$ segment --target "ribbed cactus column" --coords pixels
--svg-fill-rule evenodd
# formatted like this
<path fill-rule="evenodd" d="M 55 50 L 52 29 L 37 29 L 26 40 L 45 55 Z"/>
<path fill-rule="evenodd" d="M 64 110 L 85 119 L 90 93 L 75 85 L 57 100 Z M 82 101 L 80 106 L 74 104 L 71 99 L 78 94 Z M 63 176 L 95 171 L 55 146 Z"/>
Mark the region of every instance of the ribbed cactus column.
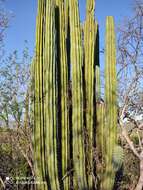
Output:
<path fill-rule="evenodd" d="M 82 46 L 81 30 L 80 25 L 80 21 L 78 7 L 78 1 L 76 0 L 71 0 L 73 1 L 69 1 L 70 22 L 70 26 L 71 44 L 71 54 L 72 84 L 72 117 L 73 137 L 73 150 L 74 170 L 74 188 L 72 189 L 78 189 L 82 190 L 87 188 L 86 174 L 85 169 L 85 160 L 84 147 L 83 128 L 84 130 L 83 123 L 83 100 L 82 79 L 82 67 L 83 63 Z"/>
<path fill-rule="evenodd" d="M 43 79 L 42 81 L 43 73 L 43 49 L 44 43 L 43 39 L 44 31 L 43 22 L 45 10 L 45 0 L 40 0 L 42 1 L 38 1 L 38 13 L 37 17 L 36 36 L 36 52 L 34 64 L 35 86 L 35 94 L 34 113 L 34 143 L 35 163 L 35 168 L 37 180 L 41 183 L 40 184 L 36 186 L 38 190 L 43 190 L 47 188 L 46 184 L 47 183 L 43 184 L 43 181 L 45 181 L 45 161 L 44 142 L 44 124 L 43 122 L 44 118 L 43 105 L 44 107 L 43 100 Z"/>
<path fill-rule="evenodd" d="M 86 18 L 84 26 L 84 51 L 85 63 L 84 68 L 85 74 L 84 72 L 85 82 L 85 89 L 86 109 L 86 138 L 86 143 L 85 147 L 86 151 L 86 168 L 87 174 L 88 188 L 91 189 L 93 185 L 93 141 L 94 133 L 93 135 L 94 116 L 94 108 L 95 104 L 94 100 L 95 94 L 95 48 L 97 29 L 97 25 L 95 22 L 94 18 L 95 0 L 87 0 L 86 13 Z"/>
<path fill-rule="evenodd" d="M 106 117 L 106 151 L 105 162 L 106 166 L 104 178 L 103 187 L 104 190 L 112 190 L 114 183 L 114 179 L 115 175 L 112 162 L 114 148 L 117 140 L 117 101 L 116 94 L 117 90 L 116 77 L 116 48 L 115 41 L 114 22 L 113 17 L 109 16 L 108 15 L 106 22 L 106 47 L 105 51 L 106 55 L 105 74 L 105 91 Z"/>
<path fill-rule="evenodd" d="M 104 126 L 105 126 L 105 104 L 102 102 L 98 102 L 96 103 L 97 113 L 97 123 L 96 138 L 96 142 L 98 143 L 96 143 L 98 151 L 100 151 L 97 153 L 101 154 L 98 156 L 102 156 L 102 160 L 101 160 L 102 162 L 104 155 L 105 157 L 105 141 L 104 141 L 106 130 Z"/>
<path fill-rule="evenodd" d="M 46 0 L 46 16 L 44 21 L 43 19 L 43 24 L 45 24 L 45 40 L 44 57 L 45 61 L 44 70 L 45 78 L 44 76 L 45 85 L 44 83 L 45 89 L 45 135 L 45 139 L 46 147 L 45 145 L 46 157 L 46 172 L 49 177 L 49 185 L 51 189 L 56 190 L 60 189 L 60 186 L 58 178 L 58 172 L 57 151 L 57 145 L 58 141 L 57 136 L 57 117 L 56 119 L 57 111 L 57 92 L 56 71 L 56 44 L 55 17 L 55 4 L 53 0 Z"/>
<path fill-rule="evenodd" d="M 62 171 L 62 176 L 64 185 L 64 189 L 67 190 L 69 185 L 69 177 L 67 174 L 68 170 L 68 166 L 69 144 L 69 132 L 68 109 L 68 69 L 67 60 L 66 41 L 66 19 L 67 9 L 64 4 L 64 0 L 56 0 L 57 10 L 58 23 L 59 27 L 57 33 L 58 31 L 58 44 L 59 42 L 58 48 L 59 46 L 58 52 L 59 50 L 58 57 L 58 62 L 59 68 L 58 72 L 60 72 L 59 77 L 60 75 L 59 81 L 58 79 L 59 87 L 60 103 L 61 108 L 60 109 L 60 113 L 61 125 L 61 145 L 62 155 L 61 159 Z"/>
<path fill-rule="evenodd" d="M 105 139 L 106 135 L 105 120 L 105 104 L 102 102 L 98 101 L 96 104 L 96 146 L 98 157 L 97 165 L 96 166 L 96 170 L 99 181 L 99 185 L 101 190 L 103 189 L 103 177 L 104 173 L 105 157 L 106 154 L 105 149 L 106 144 Z"/>
<path fill-rule="evenodd" d="M 101 190 L 102 190 L 103 175 L 104 171 L 104 167 L 105 149 L 105 143 L 106 145 L 105 138 L 106 134 L 105 123 L 105 104 L 101 97 L 101 87 L 100 70 L 99 53 L 99 30 L 97 29 L 96 41 L 95 50 L 96 50 L 95 54 L 96 72 L 96 148 L 98 156 L 98 162 L 96 159 L 97 164 L 96 165 L 96 173 L 99 180 L 99 185 Z"/>
<path fill-rule="evenodd" d="M 98 156 L 98 162 L 96 159 L 97 164 L 96 165 L 96 173 L 101 184 L 102 184 L 103 174 L 103 157 L 105 153 L 105 146 L 104 141 L 105 135 L 104 137 L 105 113 L 105 105 L 101 98 L 101 87 L 100 82 L 101 84 L 100 74 L 100 70 L 99 53 L 99 30 L 97 26 L 96 42 L 95 47 L 95 55 L 96 73 L 96 148 Z M 102 189 L 102 185 L 100 185 L 100 189 Z"/>

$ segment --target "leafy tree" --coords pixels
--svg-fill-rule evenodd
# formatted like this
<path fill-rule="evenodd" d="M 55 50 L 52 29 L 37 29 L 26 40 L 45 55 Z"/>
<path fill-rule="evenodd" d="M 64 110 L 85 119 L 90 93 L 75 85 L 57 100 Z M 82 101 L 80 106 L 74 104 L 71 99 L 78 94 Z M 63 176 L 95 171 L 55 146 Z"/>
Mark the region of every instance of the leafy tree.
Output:
<path fill-rule="evenodd" d="M 3 47 L 2 49 L 3 45 L 4 37 L 4 33 L 6 29 L 8 26 L 11 15 L 11 14 L 7 12 L 9 11 L 7 11 L 3 8 L 3 4 L 4 0 L 0 0 L 0 59 L 2 57 L 3 53 Z"/>
<path fill-rule="evenodd" d="M 139 172 L 138 176 L 139 176 L 138 182 L 135 188 L 137 190 L 141 190 L 143 187 L 143 141 L 143 101 L 143 1 L 137 1 L 134 7 L 134 15 L 130 18 L 125 20 L 123 25 L 119 27 L 118 50 L 118 68 L 119 70 L 118 75 L 119 83 L 118 81 L 119 87 L 118 92 L 120 107 L 120 117 L 119 121 L 121 129 L 121 137 L 123 141 L 124 147 L 131 150 L 134 155 L 139 162 Z"/>
<path fill-rule="evenodd" d="M 0 117 L 2 121 L 1 125 L 6 125 L 4 126 L 10 127 L 9 122 L 15 126 L 20 127 L 21 123 L 23 125 L 24 116 L 25 108 L 25 99 L 28 88 L 30 76 L 30 67 L 31 59 L 28 52 L 28 48 L 25 48 L 22 54 L 21 60 L 18 56 L 18 52 L 16 50 L 5 59 L 2 60 L 0 66 L 0 113 Z"/>

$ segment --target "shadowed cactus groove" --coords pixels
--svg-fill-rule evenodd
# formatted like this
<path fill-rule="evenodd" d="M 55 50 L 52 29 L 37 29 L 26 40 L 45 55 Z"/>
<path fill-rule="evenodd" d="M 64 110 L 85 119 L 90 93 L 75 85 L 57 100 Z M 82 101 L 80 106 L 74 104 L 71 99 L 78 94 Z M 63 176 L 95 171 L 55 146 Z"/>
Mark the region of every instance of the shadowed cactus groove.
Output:
<path fill-rule="evenodd" d="M 100 101 L 101 95 L 101 87 L 100 83 L 101 83 L 100 79 L 101 81 L 100 76 L 100 64 L 99 55 L 100 57 L 99 52 L 99 27 L 97 21 L 96 23 L 97 27 L 96 34 L 95 51 L 95 68 L 96 66 L 95 71 L 96 73 L 95 74 L 96 82 L 95 80 L 96 85 L 96 89 L 95 87 L 96 91 L 95 91 L 96 93 L 96 101 Z"/>
<path fill-rule="evenodd" d="M 57 103 L 61 104 L 57 107 L 61 108 L 59 110 L 59 118 L 58 123 L 62 123 L 60 124 L 61 136 L 61 144 L 62 156 L 61 154 L 62 160 L 62 173 L 61 177 L 65 179 L 63 180 L 64 186 L 64 190 L 68 189 L 69 185 L 69 176 L 65 178 L 64 178 L 67 174 L 68 170 L 68 166 L 69 144 L 69 128 L 68 109 L 68 67 L 67 60 L 66 41 L 66 33 L 67 23 L 68 21 L 66 20 L 68 16 L 66 13 L 68 10 L 68 8 L 64 4 L 64 0 L 57 0 L 56 3 L 56 18 L 58 23 L 57 32 L 57 41 L 58 45 L 57 48 L 59 48 L 59 53 L 57 53 L 57 64 L 58 72 L 60 72 L 58 79 L 59 93 L 59 102 Z"/>

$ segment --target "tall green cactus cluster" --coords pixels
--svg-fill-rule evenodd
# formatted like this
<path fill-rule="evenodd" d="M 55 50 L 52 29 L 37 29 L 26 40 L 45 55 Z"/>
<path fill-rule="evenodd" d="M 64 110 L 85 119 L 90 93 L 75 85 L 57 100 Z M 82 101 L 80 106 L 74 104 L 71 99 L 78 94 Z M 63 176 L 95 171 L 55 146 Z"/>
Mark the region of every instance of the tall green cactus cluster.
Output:
<path fill-rule="evenodd" d="M 98 25 L 94 18 L 95 4 L 95 0 L 87 0 L 86 7 L 86 19 L 82 25 L 80 21 L 78 0 L 38 0 L 38 8 L 36 32 L 36 48 L 32 69 L 34 73 L 34 127 L 33 132 L 34 136 L 33 141 L 34 148 L 35 170 L 37 186 L 37 190 L 87 190 L 98 189 L 97 184 L 97 176 L 99 176 L 100 182 L 100 189 L 111 190 L 114 184 L 115 172 L 113 165 L 113 155 L 116 155 L 114 150 L 117 145 L 116 129 L 117 125 L 116 79 L 116 65 L 115 44 L 114 23 L 112 17 L 107 17 L 106 32 L 106 47 L 105 52 L 106 56 L 105 71 L 105 102 L 101 102 L 100 70 L 99 59 L 99 32 Z M 101 169 L 96 159 L 97 154 L 101 154 Z"/>

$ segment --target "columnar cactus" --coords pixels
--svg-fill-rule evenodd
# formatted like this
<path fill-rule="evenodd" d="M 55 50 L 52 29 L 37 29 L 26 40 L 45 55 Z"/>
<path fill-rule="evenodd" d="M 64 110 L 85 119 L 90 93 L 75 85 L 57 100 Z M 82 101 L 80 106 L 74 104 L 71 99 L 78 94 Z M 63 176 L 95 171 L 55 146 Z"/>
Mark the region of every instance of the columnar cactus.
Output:
<path fill-rule="evenodd" d="M 94 14 L 95 5 L 95 1 L 93 0 L 87 0 L 86 13 L 86 19 L 84 25 L 84 68 L 85 74 L 84 72 L 85 86 L 85 97 L 86 101 L 85 109 L 86 121 L 85 128 L 86 132 L 85 134 L 86 142 L 85 146 L 86 152 L 86 167 L 88 184 L 88 188 L 91 189 L 93 185 L 93 169 L 94 171 L 93 162 L 93 142 L 94 133 L 93 135 L 94 129 L 94 119 L 95 115 L 94 113 L 94 109 L 95 101 L 94 103 L 95 97 L 95 50 L 96 52 L 95 48 L 97 29 L 97 23 L 95 23 Z"/>
<path fill-rule="evenodd" d="M 106 116 L 106 126 L 105 124 L 106 130 L 106 148 L 105 163 L 106 165 L 104 178 L 103 187 L 104 190 L 110 190 L 113 188 L 114 182 L 115 172 L 114 172 L 112 160 L 113 160 L 113 153 L 115 146 L 117 142 L 117 101 L 116 94 L 117 90 L 116 77 L 116 48 L 115 41 L 114 22 L 113 17 L 109 16 L 108 15 L 106 22 L 106 47 L 105 52 L 106 56 L 105 71 L 105 102 L 106 108 L 105 112 Z"/>
<path fill-rule="evenodd" d="M 114 163 L 122 164 L 116 157 L 116 152 L 120 149 L 116 145 L 117 107 L 116 106 L 116 69 L 115 46 L 114 25 L 112 17 L 107 17 L 106 46 L 105 84 L 105 103 L 100 101 L 100 80 L 99 57 L 99 35 L 98 26 L 94 18 L 95 0 L 87 0 L 86 13 L 86 18 L 83 29 L 81 26 L 78 7 L 78 0 L 38 0 L 38 9 L 36 33 L 36 51 L 33 64 L 34 76 L 34 144 L 35 171 L 38 181 L 40 180 L 41 184 L 37 186 L 37 190 L 62 190 L 77 189 L 81 190 L 85 189 L 89 190 L 94 189 L 95 166 L 94 161 L 93 147 L 96 141 L 97 150 L 101 152 L 102 158 L 105 162 L 105 174 L 97 167 L 96 172 L 99 172 L 100 179 L 102 180 L 100 189 L 105 190 L 111 190 L 114 184 L 115 170 Z M 94 133 L 96 126 L 96 135 Z M 106 137 L 104 134 L 106 131 Z"/>
<path fill-rule="evenodd" d="M 77 0 L 71 0 L 73 1 L 69 1 L 69 11 L 70 19 L 71 49 L 71 54 L 72 84 L 72 117 L 73 137 L 73 150 L 74 170 L 74 189 L 87 189 L 87 184 L 85 166 L 84 141 L 84 137 L 83 139 L 84 132 L 83 121 L 83 91 L 82 87 L 83 83 L 82 78 L 82 73 L 83 57 L 82 44 L 81 31 L 79 13 L 78 8 L 78 4 Z"/>
<path fill-rule="evenodd" d="M 67 175 L 68 170 L 69 150 L 69 128 L 68 109 L 68 67 L 67 60 L 66 41 L 66 35 L 65 31 L 67 26 L 66 22 L 67 22 L 65 13 L 69 10 L 66 9 L 68 8 L 64 6 L 64 0 L 57 0 L 56 3 L 57 6 L 56 11 L 57 14 L 56 14 L 58 25 L 56 33 L 57 33 L 57 40 L 59 51 L 57 54 L 57 62 L 58 72 L 60 72 L 59 76 L 57 80 L 58 80 L 59 92 L 59 100 L 58 104 L 59 110 L 59 118 L 58 123 L 60 123 L 60 127 L 59 128 L 61 131 L 61 139 L 59 139 L 59 141 L 61 140 L 61 147 L 62 153 L 61 157 L 62 163 L 62 178 Z M 64 181 L 64 188 L 65 190 L 68 189 L 69 183 L 69 176 L 65 178 L 64 177 L 63 183 Z"/>
<path fill-rule="evenodd" d="M 34 138 L 35 144 L 34 142 L 35 161 L 35 171 L 37 175 L 35 175 L 39 178 L 37 180 L 43 181 L 44 179 L 44 168 L 45 170 L 44 163 L 44 153 L 43 134 L 43 123 L 42 121 L 43 117 L 42 106 L 43 106 L 41 102 L 42 98 L 41 83 L 41 74 L 43 58 L 42 58 L 43 53 L 42 49 L 43 43 L 43 28 L 42 21 L 44 17 L 44 5 L 43 7 L 44 2 L 43 0 L 38 2 L 38 10 L 37 23 L 36 42 L 36 55 L 34 67 L 34 72 L 35 78 L 34 76 L 35 86 L 35 94 L 34 113 L 35 117 L 34 126 L 35 124 L 34 131 Z M 38 189 L 45 189 L 46 187 L 43 183 L 42 185 L 38 185 Z"/>
<path fill-rule="evenodd" d="M 45 28 L 45 46 L 43 50 L 44 52 L 44 73 L 45 101 L 45 141 L 46 145 L 45 147 L 46 163 L 46 167 L 47 171 L 46 172 L 49 176 L 49 184 L 51 189 L 58 189 L 60 188 L 60 184 L 58 178 L 58 165 L 57 156 L 58 158 L 57 151 L 58 146 L 57 121 L 57 104 L 58 106 L 57 97 L 57 87 L 56 74 L 57 76 L 56 69 L 57 71 L 56 64 L 56 43 L 55 16 L 55 5 L 52 0 L 47 0 L 46 3 L 46 7 Z"/>
<path fill-rule="evenodd" d="M 101 84 L 100 74 L 100 70 L 99 53 L 99 31 L 97 27 L 96 44 L 96 46 L 95 50 L 96 50 L 95 54 L 96 72 L 96 148 L 98 156 L 98 160 L 96 168 L 97 175 L 99 179 L 100 183 L 99 186 L 101 190 L 102 188 L 102 183 L 104 170 L 103 169 L 104 164 L 105 148 L 105 142 L 104 140 L 106 131 L 105 124 L 105 105 L 104 101 L 101 97 L 101 87 L 100 82 Z"/>
<path fill-rule="evenodd" d="M 104 102 L 98 101 L 96 104 L 96 147 L 98 155 L 98 160 L 96 168 L 97 175 L 100 183 L 99 184 L 100 189 L 102 190 L 103 188 L 103 183 L 104 167 L 105 163 L 104 161 L 106 153 L 105 152 L 105 148 L 106 144 L 105 139 L 106 135 L 105 120 L 106 115 L 105 114 L 105 106 Z"/>

